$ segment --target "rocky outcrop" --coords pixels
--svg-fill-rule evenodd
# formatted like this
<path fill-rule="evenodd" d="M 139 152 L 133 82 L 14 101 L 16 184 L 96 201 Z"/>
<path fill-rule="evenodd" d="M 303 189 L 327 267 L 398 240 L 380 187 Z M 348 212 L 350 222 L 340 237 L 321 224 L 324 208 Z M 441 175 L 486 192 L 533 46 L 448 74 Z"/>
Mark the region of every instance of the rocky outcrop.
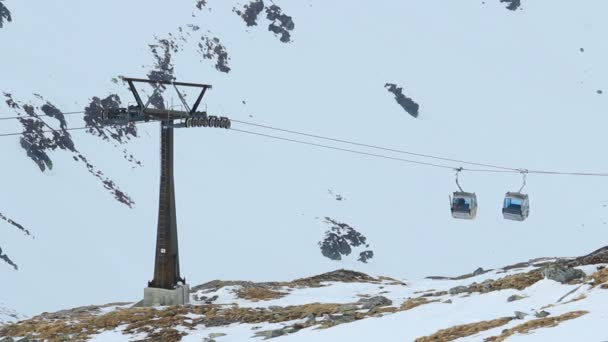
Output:
<path fill-rule="evenodd" d="M 0 4 L 0 28 L 2 28 L 4 24 L 5 20 L 7 22 L 11 22 L 12 20 L 11 12 L 9 10 L 1 1 Z"/>
<path fill-rule="evenodd" d="M 365 236 L 346 223 L 339 222 L 328 217 L 325 217 L 325 222 L 331 226 L 330 230 L 327 231 L 323 240 L 318 243 L 320 247 L 322 255 L 332 260 L 341 261 L 342 257 L 350 255 L 353 248 L 364 246 L 368 248 L 370 247 Z M 367 250 L 360 253 L 358 260 L 362 262 L 367 263 L 369 259 L 373 258 L 374 254 L 372 250 Z"/>
<path fill-rule="evenodd" d="M 570 267 L 566 267 L 559 265 L 555 265 L 544 268 L 541 272 L 545 278 L 559 282 L 563 284 L 567 283 L 573 280 L 585 277 L 585 273 L 581 270 Z"/>
<path fill-rule="evenodd" d="M 265 7 L 263 0 L 255 0 L 247 4 L 241 9 L 234 8 L 233 11 L 243 19 L 248 27 L 257 25 L 257 21 L 259 16 L 263 11 Z"/>
<path fill-rule="evenodd" d="M 266 14 L 266 19 L 269 21 L 268 30 L 273 33 L 284 43 L 288 43 L 292 41 L 291 34 L 295 27 L 295 24 L 292 17 L 283 13 L 282 8 L 275 4 L 267 5 L 266 6 L 263 0 L 254 0 L 240 8 L 234 8 L 233 11 L 234 12 L 241 17 L 248 27 L 255 26 L 258 24 L 258 18 L 265 8 Z"/>
<path fill-rule="evenodd" d="M 16 270 L 18 270 L 18 266 L 12 261 L 8 255 L 4 254 L 2 249 L 0 246 L 0 260 L 4 261 L 7 264 L 11 266 Z"/>
<path fill-rule="evenodd" d="M 19 121 L 24 128 L 20 140 L 20 144 L 30 159 L 37 165 L 41 172 L 53 169 L 53 162 L 50 156 L 51 151 L 64 151 L 72 154 L 73 159 L 84 164 L 91 175 L 99 180 L 102 184 L 114 197 L 118 201 L 132 208 L 134 203 L 130 197 L 118 187 L 114 181 L 104 176 L 103 172 L 94 166 L 83 154 L 79 152 L 67 126 L 63 112 L 51 103 L 47 101 L 40 95 L 34 94 L 36 101 L 42 104 L 36 104 L 32 102 L 25 103 L 15 100 L 11 93 L 4 93 L 6 105 L 16 113 Z M 60 126 L 56 129 L 48 124 L 43 117 L 56 120 Z"/>
<path fill-rule="evenodd" d="M 386 83 L 385 87 L 389 92 L 393 94 L 397 103 L 409 114 L 413 117 L 417 118 L 419 114 L 419 110 L 420 106 L 412 99 L 403 94 L 403 88 L 399 87 L 395 84 L 391 83 Z"/>
<path fill-rule="evenodd" d="M 507 4 L 506 8 L 509 10 L 514 11 L 520 8 L 521 4 L 521 0 L 500 0 L 501 3 L 507 3 Z"/>
<path fill-rule="evenodd" d="M 232 70 L 229 66 L 229 61 L 230 59 L 226 48 L 221 42 L 219 37 L 215 37 L 201 36 L 201 42 L 198 43 L 199 50 L 197 51 L 202 55 L 204 59 L 215 61 L 215 69 L 221 72 L 228 73 Z"/>
<path fill-rule="evenodd" d="M 0 214 L 0 220 L 6 222 L 21 231 L 26 235 L 31 236 L 31 235 L 30 231 L 20 224 L 1 213 Z M 18 270 L 18 267 L 16 263 L 14 263 L 8 255 L 4 254 L 2 249 L 0 246 L 0 260 L 4 261 L 6 263 L 11 266 L 16 270 Z"/>

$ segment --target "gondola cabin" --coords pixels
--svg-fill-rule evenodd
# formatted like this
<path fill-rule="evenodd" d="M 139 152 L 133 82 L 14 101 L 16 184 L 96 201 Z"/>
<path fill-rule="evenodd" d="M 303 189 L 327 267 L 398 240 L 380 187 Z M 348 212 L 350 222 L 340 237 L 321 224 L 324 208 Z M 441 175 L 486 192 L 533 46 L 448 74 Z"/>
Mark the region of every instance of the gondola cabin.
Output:
<path fill-rule="evenodd" d="M 529 213 L 529 199 L 527 194 L 523 194 L 519 192 L 507 192 L 504 199 L 502 211 L 504 220 L 505 219 L 517 221 L 524 221 L 528 217 Z"/>
<path fill-rule="evenodd" d="M 451 201 L 451 213 L 453 218 L 462 219 L 466 219 L 470 220 L 475 219 L 477 210 L 477 199 L 475 193 L 461 192 L 454 192 Z"/>

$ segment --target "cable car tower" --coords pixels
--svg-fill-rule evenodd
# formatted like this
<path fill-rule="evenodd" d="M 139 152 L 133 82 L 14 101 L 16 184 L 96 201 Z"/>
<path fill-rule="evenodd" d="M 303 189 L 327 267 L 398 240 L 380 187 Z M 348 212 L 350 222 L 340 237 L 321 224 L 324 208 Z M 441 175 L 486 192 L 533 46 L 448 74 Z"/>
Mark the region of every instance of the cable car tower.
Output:
<path fill-rule="evenodd" d="M 206 111 L 197 111 L 207 90 L 212 88 L 212 85 L 202 84 L 132 78 L 121 78 L 127 82 L 137 104 L 123 108 L 113 108 L 104 110 L 102 114 L 102 124 L 107 125 L 125 125 L 138 122 L 159 121 L 161 130 L 160 149 L 160 182 L 158 219 L 155 258 L 154 275 L 152 280 L 148 282 L 148 287 L 144 289 L 144 300 L 138 304 L 145 306 L 166 305 L 177 305 L 189 303 L 189 287 L 180 273 L 174 184 L 173 150 L 174 146 L 174 128 L 195 127 L 231 128 L 231 120 L 225 117 L 208 116 Z M 151 103 L 155 97 L 159 95 L 164 86 L 173 86 L 185 110 L 174 110 L 170 108 L 150 108 Z M 190 107 L 177 86 L 199 88 L 200 92 L 194 104 Z M 144 105 L 134 83 L 146 83 L 155 86 L 152 94 Z"/>

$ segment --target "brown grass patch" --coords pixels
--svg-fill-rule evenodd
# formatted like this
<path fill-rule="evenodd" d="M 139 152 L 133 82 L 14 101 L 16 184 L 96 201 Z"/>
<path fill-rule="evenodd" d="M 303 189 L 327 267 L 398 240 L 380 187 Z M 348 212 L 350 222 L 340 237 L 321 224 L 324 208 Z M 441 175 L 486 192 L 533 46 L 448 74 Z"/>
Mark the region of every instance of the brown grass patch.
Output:
<path fill-rule="evenodd" d="M 255 302 L 261 301 L 265 301 L 274 299 L 278 299 L 284 297 L 288 293 L 276 291 L 268 288 L 258 287 L 249 287 L 247 288 L 241 288 L 236 291 L 237 297 Z"/>
<path fill-rule="evenodd" d="M 340 310 L 345 304 L 325 304 L 314 303 L 304 305 L 281 307 L 275 309 L 228 307 L 217 305 L 207 305 L 184 307 L 175 306 L 159 310 L 152 308 L 133 308 L 116 310 L 103 315 L 96 315 L 90 312 L 85 312 L 80 315 L 55 319 L 46 319 L 41 315 L 25 321 L 0 327 L 0 336 L 24 337 L 28 336 L 43 340 L 55 341 L 66 340 L 79 342 L 88 340 L 91 336 L 106 330 L 112 330 L 119 326 L 125 325 L 124 334 L 148 333 L 142 341 L 158 341 L 169 342 L 180 341 L 185 333 L 177 331 L 176 327 L 181 326 L 187 329 L 194 329 L 202 325 L 209 327 L 225 326 L 235 323 L 243 323 L 256 324 L 268 322 L 276 323 L 308 318 L 309 316 L 320 317 L 327 315 L 346 314 Z M 369 312 L 363 313 L 352 311 L 348 313 L 355 321 L 370 316 L 391 312 L 397 308 L 378 308 Z M 192 319 L 185 317 L 189 313 L 201 315 L 201 317 Z M 329 324 L 320 322 L 310 325 L 321 324 Z"/>
<path fill-rule="evenodd" d="M 125 333 L 135 333 L 142 332 L 149 333 L 147 340 L 159 340 L 171 342 L 180 340 L 185 335 L 172 328 L 185 322 L 183 315 L 187 313 L 187 309 L 182 307 L 172 307 L 164 310 L 157 310 L 150 308 L 135 308 L 113 311 L 107 314 L 98 316 L 87 313 L 78 318 L 47 320 L 39 316 L 16 324 L 6 325 L 0 329 L 0 336 L 9 336 L 20 337 L 31 336 L 43 340 L 58 341 L 62 340 L 77 341 L 87 341 L 89 336 L 105 330 L 110 330 L 126 323 Z M 148 326 L 153 321 L 157 331 Z"/>
<path fill-rule="evenodd" d="M 530 286 L 543 279 L 542 273 L 538 270 L 534 270 L 529 272 L 516 274 L 497 279 L 489 283 L 488 289 L 484 288 L 484 284 L 472 284 L 470 287 L 473 292 L 485 292 L 496 291 L 506 289 L 513 289 L 522 290 Z"/>
<path fill-rule="evenodd" d="M 504 317 L 488 321 L 484 321 L 461 325 L 459 325 L 446 329 L 441 329 L 432 335 L 418 338 L 414 342 L 446 342 L 469 336 L 474 335 L 482 331 L 489 330 L 509 323 L 514 318 L 510 317 Z"/>
<path fill-rule="evenodd" d="M 603 285 L 608 285 L 604 283 L 608 282 L 608 268 L 604 268 L 602 269 L 597 271 L 585 279 L 587 281 L 593 281 L 593 287 L 594 287 L 601 285 L 604 289 Z"/>
<path fill-rule="evenodd" d="M 410 310 L 421 305 L 428 304 L 434 302 L 438 302 L 439 300 L 438 299 L 434 300 L 428 300 L 427 298 L 423 297 L 418 297 L 414 298 L 411 298 L 407 300 L 403 303 L 401 304 L 400 309 L 402 311 Z"/>
<path fill-rule="evenodd" d="M 525 334 L 537 329 L 544 328 L 553 327 L 557 326 L 561 322 L 577 318 L 582 316 L 588 313 L 588 311 L 574 311 L 557 316 L 553 317 L 547 317 L 539 319 L 532 320 L 521 324 L 509 329 L 505 330 L 501 335 L 497 336 L 490 337 L 485 339 L 484 342 L 500 342 L 504 341 L 509 337 L 517 333 L 521 334 Z"/>

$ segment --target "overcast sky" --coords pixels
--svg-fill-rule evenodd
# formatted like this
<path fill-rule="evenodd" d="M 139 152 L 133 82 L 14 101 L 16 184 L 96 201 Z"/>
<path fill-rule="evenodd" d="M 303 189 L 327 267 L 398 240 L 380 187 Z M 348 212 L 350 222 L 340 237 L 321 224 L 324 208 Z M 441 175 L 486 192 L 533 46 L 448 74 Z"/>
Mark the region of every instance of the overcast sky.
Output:
<path fill-rule="evenodd" d="M 207 98 L 208 112 L 232 118 L 422 153 L 519 168 L 573 171 L 608 172 L 605 154 L 608 94 L 596 94 L 598 89 L 608 90 L 608 49 L 605 42 L 607 2 L 598 0 L 577 3 L 561 0 L 523 1 L 522 10 L 508 12 L 498 0 L 474 1 L 332 1 L 275 2 L 296 21 L 291 44 L 283 44 L 267 30 L 267 21 L 248 29 L 232 9 L 236 2 L 207 1 L 212 10 L 197 11 L 194 2 L 132 1 L 9 1 L 14 20 L 0 30 L 2 44 L 0 89 L 25 102 L 38 93 L 65 111 L 82 110 L 92 96 L 104 96 L 114 91 L 129 100 L 129 92 L 109 81 L 118 75 L 144 77 L 154 62 L 147 45 L 188 23 L 221 38 L 230 56 L 230 74 L 220 73 L 196 52 L 196 39 L 176 56 L 175 73 L 179 81 L 213 83 Z M 607 179 L 603 178 L 529 175 L 526 190 L 530 195 L 531 215 L 525 223 L 504 221 L 500 212 L 504 192 L 520 189 L 520 175 L 463 173 L 460 180 L 464 190 L 477 192 L 480 207 L 475 222 L 452 220 L 447 196 L 456 189 L 453 171 L 331 151 L 222 130 L 191 128 L 176 131 L 176 192 L 182 275 L 193 285 L 215 279 L 273 280 L 293 279 L 343 267 L 406 279 L 436 274 L 455 275 L 544 256 L 576 256 L 600 248 L 608 239 Z M 126 146 L 145 166 L 133 169 L 122 157 L 121 148 L 81 132 L 72 133 L 79 149 L 136 200 L 133 211 L 116 201 L 67 152 L 52 153 L 55 169 L 42 174 L 20 147 L 18 137 L 0 138 L 2 152 L 0 211 L 30 228 L 36 239 L 30 239 L 8 225 L 0 223 L 0 245 L 20 266 L 19 272 L 0 264 L 0 301 L 26 314 L 90 304 L 139 300 L 152 275 L 158 199 L 159 129 L 155 123 L 141 127 L 141 138 Z M 317 246 L 327 227 L 321 218 L 327 216 L 351 225 L 366 236 L 376 256 L 366 266 L 349 258 L 341 263 L 324 259 Z M 383 86 L 387 81 L 404 87 L 404 93 L 420 104 L 419 119 L 407 115 Z M 18 132 L 18 123 L 2 122 L 0 132 Z M 327 194 L 328 188 L 348 198 L 339 202 Z M 78 116 L 71 116 L 69 126 L 83 126 Z M 2 103 L 0 116 L 15 115 Z"/>

